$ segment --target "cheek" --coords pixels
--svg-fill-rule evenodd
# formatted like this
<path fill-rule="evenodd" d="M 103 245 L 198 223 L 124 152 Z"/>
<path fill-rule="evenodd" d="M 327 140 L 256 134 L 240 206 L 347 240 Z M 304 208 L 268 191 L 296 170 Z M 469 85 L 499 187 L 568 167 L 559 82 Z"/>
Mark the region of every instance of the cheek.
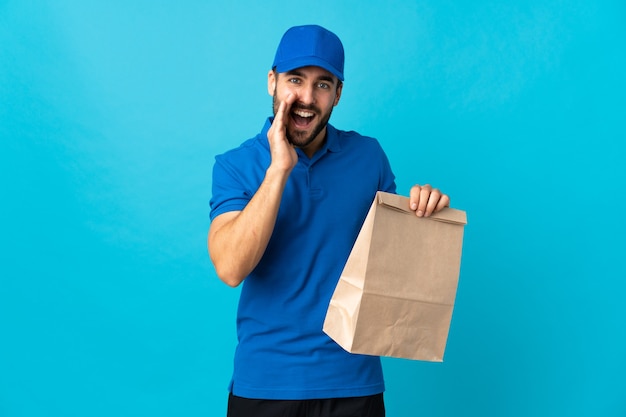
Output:
<path fill-rule="evenodd" d="M 292 85 L 290 84 L 279 84 L 277 88 L 276 93 L 279 98 L 281 101 L 290 93 L 296 93 L 296 91 Z"/>
<path fill-rule="evenodd" d="M 324 108 L 329 111 L 337 104 L 337 101 L 335 96 L 329 96 L 324 102 Z"/>

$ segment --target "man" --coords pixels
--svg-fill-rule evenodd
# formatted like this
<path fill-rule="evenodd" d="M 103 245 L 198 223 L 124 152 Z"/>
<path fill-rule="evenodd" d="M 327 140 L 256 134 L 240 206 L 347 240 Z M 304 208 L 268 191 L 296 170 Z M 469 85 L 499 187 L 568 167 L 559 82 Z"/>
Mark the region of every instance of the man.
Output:
<path fill-rule="evenodd" d="M 336 129 L 328 123 L 333 109 L 339 102 L 343 88 L 344 50 L 341 42 L 335 34 L 319 26 L 308 25 L 290 28 L 281 40 L 268 76 L 268 92 L 273 98 L 274 117 L 268 119 L 260 133 L 237 148 L 217 157 L 213 174 L 213 196 L 211 200 L 211 225 L 208 238 L 209 252 L 218 275 L 226 284 L 235 287 L 243 282 L 237 318 L 238 340 L 228 406 L 228 417 L 295 416 L 380 417 L 385 415 L 382 393 L 384 388 L 380 358 L 347 353 L 321 330 L 330 299 L 361 226 L 377 191 L 396 192 L 395 179 L 383 150 L 375 139 Z M 450 204 L 448 196 L 429 186 L 416 186 L 410 189 L 410 206 L 417 216 L 428 216 Z"/>

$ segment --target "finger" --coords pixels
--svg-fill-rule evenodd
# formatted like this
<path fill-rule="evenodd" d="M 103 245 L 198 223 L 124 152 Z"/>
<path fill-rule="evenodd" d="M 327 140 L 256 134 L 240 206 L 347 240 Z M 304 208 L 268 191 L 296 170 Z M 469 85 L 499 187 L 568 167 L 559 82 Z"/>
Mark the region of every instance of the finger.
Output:
<path fill-rule="evenodd" d="M 285 124 L 287 123 L 287 119 L 291 108 L 293 103 L 297 100 L 297 95 L 293 93 L 289 93 L 283 102 L 285 104 L 283 112 L 282 119 L 285 120 Z"/>
<path fill-rule="evenodd" d="M 291 106 L 295 99 L 295 94 L 289 93 L 285 99 L 281 101 L 278 108 L 273 122 L 268 132 L 268 139 L 272 142 L 278 143 L 280 142 L 287 141 L 286 135 L 287 121 L 287 115 Z"/>
<path fill-rule="evenodd" d="M 428 197 L 428 202 L 426 205 L 426 210 L 424 213 L 424 217 L 428 217 L 436 211 L 440 201 L 443 194 L 437 188 L 433 188 L 430 193 Z"/>
<path fill-rule="evenodd" d="M 411 188 L 410 193 L 410 208 L 415 211 L 417 216 L 421 217 L 424 215 L 428 200 L 432 187 L 427 184 L 423 186 L 416 184 Z"/>
<path fill-rule="evenodd" d="M 441 210 L 446 207 L 449 207 L 450 205 L 450 199 L 448 195 L 446 194 L 442 194 L 436 207 L 434 211 L 435 212 L 437 212 Z"/>
<path fill-rule="evenodd" d="M 410 208 L 411 210 L 416 211 L 418 206 L 421 187 L 421 186 L 417 184 L 413 186 L 410 188 L 409 201 Z"/>
<path fill-rule="evenodd" d="M 295 94 L 289 93 L 285 99 L 285 100 L 281 101 L 274 120 L 277 126 L 282 127 L 286 125 L 286 117 L 292 104 L 295 100 Z"/>
<path fill-rule="evenodd" d="M 430 198 L 432 191 L 432 187 L 427 184 L 420 188 L 418 207 L 416 213 L 418 217 L 426 216 L 430 214 L 428 211 L 428 206 Z"/>

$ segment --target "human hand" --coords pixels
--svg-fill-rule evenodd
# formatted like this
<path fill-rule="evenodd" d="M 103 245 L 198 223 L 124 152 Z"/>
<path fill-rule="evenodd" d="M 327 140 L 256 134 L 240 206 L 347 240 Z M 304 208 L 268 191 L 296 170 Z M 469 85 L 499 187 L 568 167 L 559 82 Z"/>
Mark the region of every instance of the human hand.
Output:
<path fill-rule="evenodd" d="M 287 126 L 290 108 L 297 98 L 295 94 L 290 93 L 280 104 L 274 118 L 272 125 L 268 131 L 267 135 L 270 147 L 271 155 L 271 164 L 274 166 L 284 170 L 289 171 L 297 164 L 298 160 L 297 154 L 293 146 L 287 139 Z"/>
<path fill-rule="evenodd" d="M 418 217 L 429 217 L 431 214 L 439 211 L 445 207 L 448 207 L 450 203 L 450 199 L 448 195 L 441 193 L 439 189 L 433 188 L 428 184 L 421 186 L 416 184 L 411 189 L 409 202 L 411 210 L 414 210 Z"/>

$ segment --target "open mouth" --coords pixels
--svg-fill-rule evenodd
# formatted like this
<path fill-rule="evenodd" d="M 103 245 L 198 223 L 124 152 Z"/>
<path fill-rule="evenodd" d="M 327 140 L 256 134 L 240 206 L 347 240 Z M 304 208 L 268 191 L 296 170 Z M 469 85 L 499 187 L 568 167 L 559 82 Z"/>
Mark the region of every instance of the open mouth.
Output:
<path fill-rule="evenodd" d="M 291 112 L 291 117 L 295 124 L 297 128 L 302 129 L 306 129 L 311 124 L 315 117 L 315 113 L 308 110 L 296 109 Z"/>

